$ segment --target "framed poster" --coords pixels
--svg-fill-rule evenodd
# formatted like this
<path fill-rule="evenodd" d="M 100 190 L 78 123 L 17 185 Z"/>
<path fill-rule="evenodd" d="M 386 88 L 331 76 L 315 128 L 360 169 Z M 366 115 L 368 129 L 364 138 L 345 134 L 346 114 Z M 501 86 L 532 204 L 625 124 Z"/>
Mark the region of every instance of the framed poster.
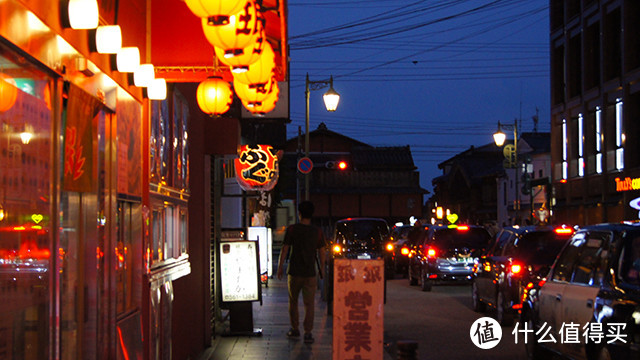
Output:
<path fill-rule="evenodd" d="M 260 283 L 258 261 L 258 243 L 255 241 L 222 241 L 219 248 L 220 260 L 221 292 L 223 302 L 257 301 L 260 300 Z"/>

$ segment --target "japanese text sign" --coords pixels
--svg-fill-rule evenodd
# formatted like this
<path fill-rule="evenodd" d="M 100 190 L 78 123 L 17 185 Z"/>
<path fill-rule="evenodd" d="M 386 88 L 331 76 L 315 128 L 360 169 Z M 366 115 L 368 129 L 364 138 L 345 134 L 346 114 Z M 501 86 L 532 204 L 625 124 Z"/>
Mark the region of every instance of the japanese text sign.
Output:
<path fill-rule="evenodd" d="M 279 173 L 279 165 L 277 152 L 271 145 L 243 145 L 239 152 L 239 156 L 235 161 L 235 169 L 236 179 L 243 190 L 258 190 L 269 191 L 276 185 Z"/>
<path fill-rule="evenodd" d="M 334 263 L 333 348 L 333 359 L 363 359 L 374 360 L 383 358 L 383 342 L 384 269 L 384 260 L 364 260 L 336 259 Z"/>

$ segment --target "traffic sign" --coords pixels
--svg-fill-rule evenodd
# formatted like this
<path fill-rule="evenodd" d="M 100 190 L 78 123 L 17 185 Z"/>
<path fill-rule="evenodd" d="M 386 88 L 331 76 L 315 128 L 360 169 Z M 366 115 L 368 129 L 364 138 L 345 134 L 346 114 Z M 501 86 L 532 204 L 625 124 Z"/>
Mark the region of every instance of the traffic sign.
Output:
<path fill-rule="evenodd" d="M 310 173 L 313 168 L 313 163 L 310 158 L 306 157 L 303 157 L 298 160 L 297 167 L 298 171 L 299 171 L 304 174 L 306 174 Z"/>

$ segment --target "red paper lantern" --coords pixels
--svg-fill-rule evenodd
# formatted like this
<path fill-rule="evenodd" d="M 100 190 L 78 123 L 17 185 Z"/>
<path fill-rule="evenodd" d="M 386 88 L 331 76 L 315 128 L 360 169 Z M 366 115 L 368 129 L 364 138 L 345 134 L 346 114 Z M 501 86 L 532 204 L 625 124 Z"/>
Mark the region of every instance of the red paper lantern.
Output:
<path fill-rule="evenodd" d="M 229 83 L 216 76 L 217 77 L 210 77 L 199 84 L 196 95 L 198 105 L 202 111 L 208 114 L 218 115 L 227 112 L 233 100 L 233 95 Z"/>
<path fill-rule="evenodd" d="M 234 81 L 234 89 L 237 96 L 242 100 L 249 103 L 260 102 L 267 98 L 273 91 L 278 91 L 277 89 L 278 85 L 276 79 L 272 77 L 266 84 L 245 84 L 240 82 Z"/>
<path fill-rule="evenodd" d="M 7 75 L 0 72 L 0 111 L 6 111 L 12 107 L 15 103 L 17 98 L 18 90 L 15 83 L 14 79 Z"/>
<path fill-rule="evenodd" d="M 240 11 L 229 17 L 229 23 L 217 25 L 209 22 L 207 18 L 202 18 L 201 22 L 204 34 L 210 44 L 224 50 L 227 57 L 233 56 L 243 51 L 245 47 L 255 44 L 260 34 L 259 30 L 257 10 L 254 0 L 250 0 L 245 2 Z"/>
<path fill-rule="evenodd" d="M 209 18 L 211 22 L 222 24 L 228 22 L 230 16 L 238 11 L 245 2 L 238 0 L 185 0 L 188 7 L 195 16 L 202 18 Z"/>
<path fill-rule="evenodd" d="M 215 46 L 214 47 L 215 53 L 220 62 L 230 67 L 233 72 L 239 72 L 246 71 L 249 65 L 259 60 L 265 46 L 266 40 L 265 30 L 264 30 L 262 17 L 258 14 L 257 26 L 254 34 L 256 37 L 255 42 L 245 47 L 240 51 L 235 51 L 232 53 L 227 53 L 225 49 Z"/>
<path fill-rule="evenodd" d="M 267 41 L 260 57 L 256 62 L 249 65 L 246 72 L 233 72 L 234 82 L 239 82 L 247 84 L 266 83 L 273 75 L 275 64 L 275 54 L 270 44 Z"/>
<path fill-rule="evenodd" d="M 276 150 L 270 145 L 244 145 L 240 148 L 239 157 L 234 160 L 236 179 L 243 190 L 247 191 L 252 190 L 262 190 L 266 191 L 270 190 L 276 185 L 279 174 L 279 163 Z"/>

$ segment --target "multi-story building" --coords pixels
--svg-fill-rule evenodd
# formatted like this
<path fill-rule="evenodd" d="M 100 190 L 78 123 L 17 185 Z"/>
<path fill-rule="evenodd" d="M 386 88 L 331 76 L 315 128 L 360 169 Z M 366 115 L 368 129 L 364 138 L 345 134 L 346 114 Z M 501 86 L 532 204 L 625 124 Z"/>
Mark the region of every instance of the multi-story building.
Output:
<path fill-rule="evenodd" d="M 640 15 L 640 2 L 631 0 L 606 1 L 590 0 L 572 0 L 568 1 L 550 1 L 551 93 L 551 146 L 553 171 L 552 178 L 553 185 L 552 206 L 555 210 L 553 215 L 557 221 L 583 224 L 638 219 L 638 199 L 640 192 L 640 145 L 638 117 L 640 113 L 640 53 L 640 26 L 637 20 Z"/>

